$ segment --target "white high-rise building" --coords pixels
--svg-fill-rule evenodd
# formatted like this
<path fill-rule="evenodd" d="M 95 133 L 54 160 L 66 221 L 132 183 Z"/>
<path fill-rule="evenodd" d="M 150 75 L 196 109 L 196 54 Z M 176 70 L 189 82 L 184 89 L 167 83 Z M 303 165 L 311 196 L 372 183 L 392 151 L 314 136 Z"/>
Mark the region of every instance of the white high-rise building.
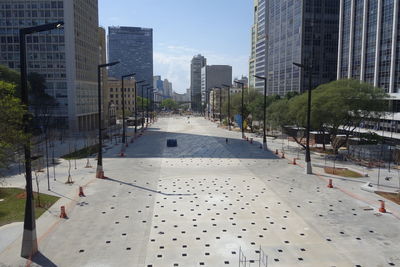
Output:
<path fill-rule="evenodd" d="M 99 63 L 98 0 L 0 0 L 0 16 L 3 20 L 0 24 L 0 64 L 20 71 L 19 46 L 19 29 L 59 21 L 64 21 L 64 28 L 45 32 L 31 34 L 26 37 L 27 49 L 27 59 L 28 73 L 35 72 L 43 75 L 46 80 L 46 92 L 55 98 L 59 104 L 57 110 L 52 114 L 56 119 L 58 127 L 78 131 L 94 129 L 97 124 L 97 67 Z"/>

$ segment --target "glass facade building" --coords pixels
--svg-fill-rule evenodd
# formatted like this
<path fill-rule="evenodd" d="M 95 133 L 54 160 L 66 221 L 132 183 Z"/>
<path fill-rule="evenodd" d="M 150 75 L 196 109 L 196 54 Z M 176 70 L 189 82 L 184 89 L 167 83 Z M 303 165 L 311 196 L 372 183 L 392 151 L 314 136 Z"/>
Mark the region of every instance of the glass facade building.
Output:
<path fill-rule="evenodd" d="M 202 55 L 198 55 L 193 57 L 191 61 L 191 68 L 190 72 L 191 76 L 191 87 L 190 85 L 191 93 L 191 109 L 196 112 L 202 112 L 202 106 L 201 85 L 201 71 L 204 66 L 206 66 L 207 62 L 206 58 Z"/>
<path fill-rule="evenodd" d="M 267 95 L 273 94 L 284 95 L 289 92 L 303 92 L 309 89 L 308 78 L 309 72 L 294 66 L 293 62 L 301 63 L 307 65 L 312 65 L 312 88 L 322 84 L 336 79 L 338 31 L 339 21 L 339 0 L 258 0 L 257 20 L 258 26 L 256 51 L 255 74 L 268 78 L 267 87 Z M 256 80 L 255 88 L 263 88 L 263 80 Z"/>
<path fill-rule="evenodd" d="M 56 118 L 57 127 L 69 129 L 73 131 L 94 129 L 97 123 L 97 67 L 99 60 L 98 17 L 98 5 L 97 0 L 0 0 L 0 64 L 16 70 L 20 71 L 19 44 L 19 29 L 59 21 L 64 21 L 64 27 L 60 29 L 27 35 L 26 41 L 28 73 L 35 72 L 44 76 L 46 80 L 46 93 L 54 97 L 58 103 L 57 109 L 52 112 L 52 116 Z"/>
<path fill-rule="evenodd" d="M 136 73 L 135 78 L 137 81 L 144 80 L 149 84 L 153 85 L 153 36 L 152 29 L 135 27 L 108 27 L 108 58 L 109 62 L 120 61 L 120 63 L 109 69 L 109 77 L 119 78 L 124 75 L 131 73 Z M 138 90 L 138 95 L 141 95 L 141 90 Z"/>
<path fill-rule="evenodd" d="M 367 82 L 384 89 L 389 93 L 399 93 L 400 85 L 400 61 L 399 0 L 340 0 L 340 28 L 337 78 L 352 78 Z"/>

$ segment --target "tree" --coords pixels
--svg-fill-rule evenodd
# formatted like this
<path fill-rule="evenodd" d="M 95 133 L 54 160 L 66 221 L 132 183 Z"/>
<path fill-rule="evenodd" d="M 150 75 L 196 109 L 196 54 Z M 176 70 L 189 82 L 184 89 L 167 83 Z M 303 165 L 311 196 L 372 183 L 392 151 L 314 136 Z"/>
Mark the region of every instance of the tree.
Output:
<path fill-rule="evenodd" d="M 335 154 L 340 147 L 347 143 L 349 136 L 353 134 L 354 130 L 364 121 L 376 121 L 384 114 L 387 108 L 385 101 L 389 96 L 385 93 L 383 89 L 375 87 L 367 83 L 361 82 L 357 80 L 348 79 L 344 79 L 325 84 L 320 86 L 313 91 L 312 114 L 313 127 L 318 127 L 329 133 Z M 345 134 L 345 138 L 337 139 L 337 135 L 342 132 Z"/>
<path fill-rule="evenodd" d="M 327 132 L 332 143 L 333 150 L 336 154 L 340 147 L 347 143 L 349 137 L 360 124 L 362 122 L 366 120 L 370 121 L 377 120 L 384 113 L 386 106 L 384 99 L 389 96 L 381 89 L 368 84 L 356 80 L 344 79 L 321 85 L 312 91 L 311 116 L 311 128 L 324 133 Z M 307 100 L 307 93 L 292 97 L 289 100 L 285 99 L 272 104 L 268 110 L 269 116 L 275 124 L 282 127 L 289 126 L 299 129 L 306 128 Z M 288 134 L 294 138 L 296 142 L 303 146 L 302 139 L 305 138 L 305 131 L 299 138 L 294 130 L 291 135 L 290 131 Z M 337 138 L 337 135 L 343 132 L 345 134 L 345 138 Z"/>
<path fill-rule="evenodd" d="M 50 127 L 54 117 L 53 116 L 58 105 L 58 104 L 55 98 L 46 93 L 46 82 L 45 78 L 41 74 L 35 73 L 31 73 L 28 75 L 29 89 L 29 106 L 32 111 L 34 116 L 32 125 L 33 127 L 34 133 L 45 133 L 49 127 Z"/>
<path fill-rule="evenodd" d="M 169 99 L 166 99 L 162 100 L 161 105 L 161 107 L 166 109 L 169 110 L 177 110 L 179 106 L 173 99 L 167 98 Z"/>
<path fill-rule="evenodd" d="M 23 130 L 23 117 L 26 112 L 19 98 L 15 97 L 16 92 L 15 91 L 17 85 L 3 81 L 0 81 L 0 112 L 1 116 L 0 125 L 0 169 L 7 168 L 13 159 L 12 154 L 20 148 L 26 142 L 27 138 Z"/>

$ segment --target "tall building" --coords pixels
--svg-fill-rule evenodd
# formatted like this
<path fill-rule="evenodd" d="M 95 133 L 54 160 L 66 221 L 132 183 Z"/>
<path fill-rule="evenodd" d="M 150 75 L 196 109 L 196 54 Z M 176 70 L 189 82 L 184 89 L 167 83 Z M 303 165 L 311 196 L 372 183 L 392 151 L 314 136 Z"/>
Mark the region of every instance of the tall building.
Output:
<path fill-rule="evenodd" d="M 46 93 L 54 97 L 59 104 L 57 110 L 52 114 L 56 119 L 58 127 L 78 131 L 94 129 L 97 124 L 97 66 L 99 62 L 98 19 L 98 0 L 60 0 L 56 1 L 44 0 L 0 0 L 0 64 L 20 71 L 19 56 L 19 29 L 58 21 L 64 21 L 64 28 L 40 33 L 31 34 L 26 37 L 27 49 L 27 61 L 28 73 L 35 72 L 43 75 L 46 79 Z"/>
<path fill-rule="evenodd" d="M 170 98 L 173 96 L 172 89 L 173 91 L 172 87 L 172 83 L 167 80 L 169 79 L 164 79 L 163 84 L 164 92 L 164 96 Z"/>
<path fill-rule="evenodd" d="M 110 62 L 117 61 L 121 62 L 109 69 L 109 75 L 118 79 L 122 76 L 131 73 L 136 73 L 135 77 L 138 81 L 143 80 L 152 85 L 153 81 L 153 36 L 152 29 L 135 27 L 109 27 L 108 36 L 108 59 Z"/>
<path fill-rule="evenodd" d="M 254 11 L 255 21 L 254 33 L 254 38 L 252 35 L 252 40 L 255 44 L 254 59 L 254 69 L 253 73 L 256 75 L 265 77 L 266 69 L 266 60 L 268 53 L 267 51 L 268 47 L 268 31 L 267 33 L 268 25 L 268 4 L 272 1 L 266 0 L 258 0 Z M 253 79 L 254 88 L 258 90 L 262 90 L 264 86 L 263 80 L 255 79 L 255 77 L 250 75 L 250 79 Z"/>
<path fill-rule="evenodd" d="M 255 86 L 255 79 L 254 75 L 257 73 L 255 73 L 256 55 L 256 46 L 257 40 L 258 34 L 257 36 L 258 24 L 258 4 L 259 0 L 253 0 L 254 4 L 253 19 L 253 25 L 251 31 L 251 52 L 249 60 L 249 87 L 254 88 Z"/>
<path fill-rule="evenodd" d="M 155 75 L 157 76 L 153 76 L 153 88 L 157 89 L 158 92 L 163 94 L 164 93 L 163 82 L 160 75 Z"/>
<path fill-rule="evenodd" d="M 196 112 L 200 112 L 202 111 L 201 96 L 201 70 L 205 65 L 206 67 L 206 58 L 199 54 L 199 55 L 193 57 L 191 61 L 191 71 L 190 69 L 191 78 L 190 76 L 191 82 L 190 86 L 191 92 L 191 109 Z"/>
<path fill-rule="evenodd" d="M 267 88 L 268 95 L 276 94 L 283 95 L 291 91 L 304 92 L 309 88 L 308 80 L 309 72 L 294 66 L 293 62 L 301 63 L 308 66 L 312 64 L 312 87 L 314 88 L 319 85 L 336 79 L 337 55 L 337 46 L 339 26 L 339 0 L 301 0 L 297 1 L 287 0 L 259 0 L 256 14 L 257 18 L 257 34 L 255 68 L 255 73 L 268 79 Z M 263 88 L 263 80 L 256 79 L 255 88 Z"/>
<path fill-rule="evenodd" d="M 232 84 L 232 67 L 227 65 L 205 65 L 201 70 L 201 98 L 202 104 L 206 106 L 206 112 L 210 112 L 210 107 L 208 106 L 209 102 L 209 94 L 211 89 L 215 87 L 221 87 L 223 83 L 228 85 Z"/>
<path fill-rule="evenodd" d="M 122 118 L 122 103 L 123 105 L 122 96 L 122 84 L 121 80 L 111 77 L 108 79 L 106 96 L 109 100 L 109 107 L 115 106 L 117 117 Z M 125 116 L 130 116 L 134 113 L 135 83 L 135 79 L 124 78 L 124 92 L 125 92 L 124 96 Z M 110 113 L 110 110 L 105 110 L 104 113 Z"/>
<path fill-rule="evenodd" d="M 338 57 L 337 78 L 352 78 L 367 82 L 381 88 L 385 89 L 388 93 L 396 94 L 400 92 L 400 39 L 399 0 L 366 0 L 362 1 L 346 0 L 340 0 L 340 28 L 338 52 Z"/>

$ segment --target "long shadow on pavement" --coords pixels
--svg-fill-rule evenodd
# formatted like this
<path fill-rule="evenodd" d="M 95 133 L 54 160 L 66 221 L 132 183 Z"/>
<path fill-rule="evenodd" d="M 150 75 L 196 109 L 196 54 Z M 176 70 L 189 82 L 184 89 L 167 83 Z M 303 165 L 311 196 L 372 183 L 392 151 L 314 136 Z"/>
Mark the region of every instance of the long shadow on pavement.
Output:
<path fill-rule="evenodd" d="M 209 158 L 228 158 L 251 159 L 279 159 L 273 152 L 261 149 L 262 143 L 254 141 L 252 145 L 247 141 L 235 138 L 229 138 L 227 143 L 225 137 L 183 133 L 159 131 L 155 128 L 148 128 L 142 136 L 136 138 L 133 144 L 129 143 L 129 147 L 125 150 L 125 158 L 200 158 L 204 157 Z M 166 143 L 167 139 L 177 139 L 178 147 L 166 147 Z M 106 158 L 118 158 L 117 152 L 113 154 L 111 152 L 102 156 Z M 221 150 L 221 145 L 224 149 Z"/>
<path fill-rule="evenodd" d="M 155 189 L 148 188 L 141 186 L 130 183 L 125 182 L 108 177 L 103 180 L 106 180 L 122 184 L 130 186 L 147 191 L 163 195 L 168 196 L 190 196 L 193 194 L 186 194 L 172 193 L 174 194 L 169 193 L 165 193 L 161 191 L 153 190 Z"/>
<path fill-rule="evenodd" d="M 52 267 L 56 267 L 57 265 L 55 264 L 49 259 L 39 251 L 32 257 L 31 261 L 39 265 L 40 266 Z"/>

